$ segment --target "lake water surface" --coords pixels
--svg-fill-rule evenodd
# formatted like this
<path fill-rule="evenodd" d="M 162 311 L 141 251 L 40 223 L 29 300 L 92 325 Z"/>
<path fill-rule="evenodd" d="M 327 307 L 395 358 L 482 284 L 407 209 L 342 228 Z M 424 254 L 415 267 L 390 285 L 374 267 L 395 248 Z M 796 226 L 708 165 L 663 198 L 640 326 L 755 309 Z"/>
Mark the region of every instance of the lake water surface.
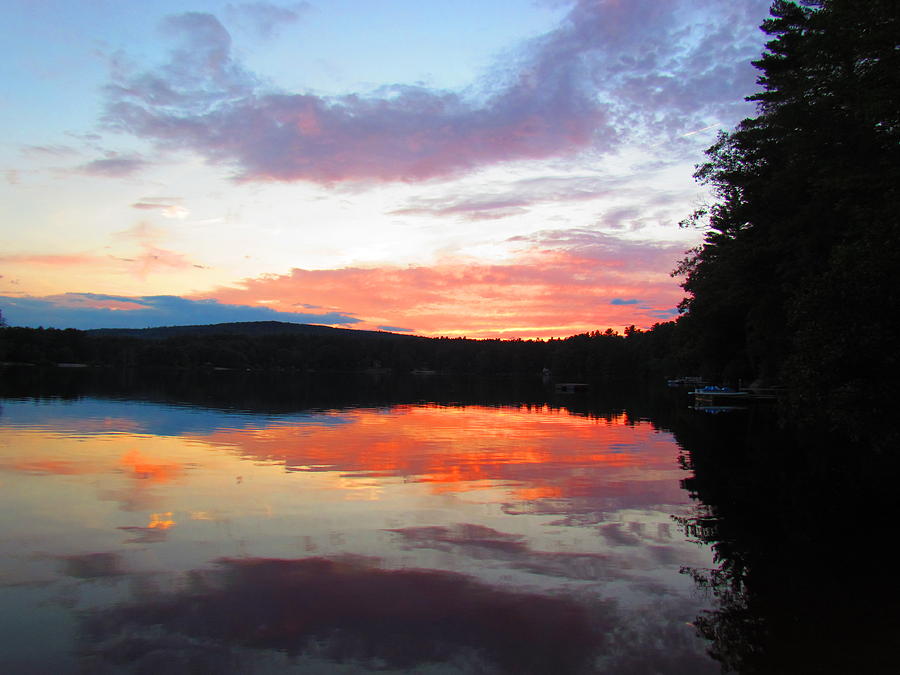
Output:
<path fill-rule="evenodd" d="M 124 672 L 206 673 L 329 672 L 500 673 L 719 673 L 692 623 L 710 604 L 684 569 L 713 567 L 711 548 L 690 539 L 679 522 L 698 508 L 680 482 L 691 476 L 678 461 L 684 452 L 668 430 L 615 404 L 556 396 L 534 384 L 526 394 L 447 395 L 448 383 L 431 384 L 404 400 L 374 392 L 349 404 L 332 395 L 317 406 L 314 382 L 301 397 L 270 405 L 228 404 L 228 387 L 209 382 L 216 403 L 197 403 L 197 397 L 66 389 L 65 396 L 6 391 L 0 422 L 0 670 L 11 673 Z"/>

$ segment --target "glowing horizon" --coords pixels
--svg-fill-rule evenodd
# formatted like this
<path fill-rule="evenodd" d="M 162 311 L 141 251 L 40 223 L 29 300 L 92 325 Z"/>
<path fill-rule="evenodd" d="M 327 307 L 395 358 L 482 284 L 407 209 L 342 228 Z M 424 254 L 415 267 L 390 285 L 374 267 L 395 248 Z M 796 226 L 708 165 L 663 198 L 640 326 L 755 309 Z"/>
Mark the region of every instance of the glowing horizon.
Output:
<path fill-rule="evenodd" d="M 13 96 L 0 115 L 7 139 L 0 154 L 0 309 L 9 324 L 65 328 L 138 327 L 266 320 L 477 338 L 549 338 L 634 325 L 642 329 L 675 316 L 682 291 L 669 273 L 701 234 L 676 225 L 708 197 L 690 176 L 718 129 L 728 129 L 753 110 L 743 99 L 752 92 L 768 0 L 731 2 L 573 0 L 557 3 L 412 2 L 396 0 L 378 6 L 346 0 L 326 4 L 193 0 L 186 5 L 169 0 L 128 8 L 51 1 L 40 5 L 14 0 L 1 10 L 0 34 L 17 59 L 0 77 Z"/>

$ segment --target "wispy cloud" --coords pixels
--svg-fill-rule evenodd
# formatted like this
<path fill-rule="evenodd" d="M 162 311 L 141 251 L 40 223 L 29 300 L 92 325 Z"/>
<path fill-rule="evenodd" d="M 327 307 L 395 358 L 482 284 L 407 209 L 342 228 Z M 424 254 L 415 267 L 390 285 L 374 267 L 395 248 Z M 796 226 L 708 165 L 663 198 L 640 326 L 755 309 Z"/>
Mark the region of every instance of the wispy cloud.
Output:
<path fill-rule="evenodd" d="M 139 278 L 144 279 L 152 273 L 171 269 L 204 268 L 191 260 L 185 255 L 160 246 L 160 242 L 165 238 L 167 233 L 163 229 L 145 222 L 141 222 L 117 234 L 118 238 L 127 241 L 132 242 L 138 246 L 138 253 L 133 257 L 126 258 L 122 257 L 116 259 L 129 263 L 131 271 Z"/>
<path fill-rule="evenodd" d="M 54 145 L 27 145 L 22 147 L 22 152 L 25 156 L 32 157 L 68 157 L 79 154 L 79 151 L 72 147 L 64 145 L 56 144 Z"/>
<path fill-rule="evenodd" d="M 521 179 L 494 188 L 459 192 L 458 186 L 453 194 L 433 197 L 418 197 L 410 199 L 406 206 L 392 211 L 392 215 L 405 215 L 454 216 L 467 220 L 487 220 L 508 217 L 526 212 L 530 207 L 544 203 L 560 203 L 595 200 L 611 194 L 625 185 L 625 180 L 617 177 L 584 176 L 561 176 Z"/>
<path fill-rule="evenodd" d="M 62 254 L 32 252 L 0 255 L 0 264 L 23 266 L 41 266 L 63 268 L 83 266 L 118 273 L 126 273 L 143 280 L 154 274 L 189 269 L 207 269 L 207 267 L 191 259 L 185 254 L 163 247 L 162 243 L 168 236 L 167 230 L 145 222 L 141 222 L 116 234 L 117 246 L 116 253 L 107 252 L 85 251 Z M 180 218 L 185 210 L 177 205 L 158 205 L 151 202 L 150 207 L 162 206 L 164 216 Z"/>
<path fill-rule="evenodd" d="M 181 199 L 177 198 L 163 197 L 146 197 L 130 205 L 135 209 L 147 211 L 156 211 L 165 218 L 176 219 L 182 220 L 190 215 L 190 211 L 181 204 Z"/>
<path fill-rule="evenodd" d="M 274 38 L 284 26 L 295 23 L 299 20 L 301 16 L 311 10 L 312 6 L 307 2 L 296 2 L 286 6 L 279 5 L 268 2 L 259 1 L 257 2 L 231 3 L 226 6 L 226 14 L 240 24 L 248 27 L 261 38 L 268 39 Z"/>
<path fill-rule="evenodd" d="M 59 254 L 29 254 L 20 254 L 0 255 L 0 263 L 7 264 L 42 265 L 58 267 L 64 267 L 86 265 L 95 265 L 108 261 L 106 257 L 85 253 Z"/>
<path fill-rule="evenodd" d="M 89 175 L 114 178 L 129 177 L 145 169 L 150 163 L 145 159 L 135 156 L 112 156 L 95 160 L 78 166 L 75 171 Z"/>
<path fill-rule="evenodd" d="M 756 28 L 769 0 L 740 2 L 633 0 L 629 2 L 578 0 L 559 27 L 526 44 L 504 70 L 484 79 L 491 84 L 476 95 L 401 84 L 387 85 L 374 92 L 335 97 L 279 91 L 266 86 L 233 57 L 230 34 L 212 14 L 188 13 L 169 18 L 163 28 L 177 42 L 166 64 L 137 73 L 117 70 L 107 90 L 106 122 L 111 128 L 158 142 L 162 146 L 192 150 L 210 161 L 233 167 L 241 180 L 303 180 L 324 183 L 347 181 L 412 181 L 447 176 L 501 162 L 562 156 L 584 150 L 606 153 L 626 140 L 676 140 L 716 119 L 736 120 L 748 110 L 741 98 L 752 90 L 755 73 L 747 61 L 759 52 L 761 41 Z M 262 2 L 253 11 L 265 27 L 290 18 Z M 234 11 L 248 11 L 244 4 Z"/>
<path fill-rule="evenodd" d="M 392 332 L 413 332 L 413 329 L 401 327 L 385 325 L 381 325 L 377 327 L 379 331 L 380 330 Z"/>

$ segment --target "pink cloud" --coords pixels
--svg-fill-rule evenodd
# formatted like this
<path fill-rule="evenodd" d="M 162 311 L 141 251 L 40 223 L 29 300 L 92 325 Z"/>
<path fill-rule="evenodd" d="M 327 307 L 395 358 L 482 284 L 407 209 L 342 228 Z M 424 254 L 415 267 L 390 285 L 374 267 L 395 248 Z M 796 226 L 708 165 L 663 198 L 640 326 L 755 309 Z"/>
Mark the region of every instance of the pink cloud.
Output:
<path fill-rule="evenodd" d="M 52 254 L 24 253 L 20 254 L 0 255 L 0 264 L 39 265 L 62 268 L 80 266 L 90 266 L 97 269 L 110 268 L 126 271 L 142 279 L 153 273 L 193 268 L 208 269 L 181 253 L 164 248 L 158 244 L 167 235 L 165 230 L 143 222 L 117 234 L 119 238 L 136 247 L 136 251 L 128 256 L 114 255 L 97 255 L 92 253 Z"/>
<path fill-rule="evenodd" d="M 536 240 L 512 262 L 448 261 L 431 266 L 361 268 L 357 267 L 326 270 L 293 269 L 289 274 L 257 277 L 198 296 L 236 305 L 253 305 L 265 298 L 268 307 L 282 311 L 306 302 L 348 313 L 363 319 L 362 328 L 390 325 L 403 325 L 422 335 L 466 335 L 470 337 L 551 337 L 610 327 L 619 329 L 631 324 L 645 327 L 670 316 L 682 293 L 666 272 L 682 252 L 682 246 L 634 244 L 593 233 L 575 231 L 566 238 L 566 248 L 544 248 L 542 244 L 559 244 L 560 237 L 549 234 L 542 240 Z"/>
<path fill-rule="evenodd" d="M 0 255 L 0 263 L 9 264 L 42 265 L 61 267 L 88 265 L 95 265 L 108 260 L 104 257 L 88 254 L 82 254 L 22 254 Z"/>
<path fill-rule="evenodd" d="M 167 236 L 167 232 L 163 229 L 145 222 L 141 222 L 126 230 L 118 233 L 119 238 L 136 243 L 140 251 L 133 257 L 116 259 L 129 263 L 132 272 L 142 280 L 152 273 L 169 269 L 206 268 L 197 264 L 182 254 L 162 247 L 157 244 Z"/>
<path fill-rule="evenodd" d="M 184 254 L 151 245 L 142 245 L 137 253 L 132 257 L 124 257 L 108 255 L 104 256 L 89 254 L 17 254 L 0 256 L 0 264 L 38 265 L 61 268 L 87 266 L 97 269 L 105 267 L 122 268 L 124 263 L 125 270 L 141 279 L 146 279 L 150 274 L 167 271 L 192 268 L 201 269 L 209 269 L 205 266 L 195 263 Z"/>
<path fill-rule="evenodd" d="M 146 247 L 134 260 L 133 272 L 141 279 L 145 278 L 150 274 L 161 270 L 170 269 L 206 268 L 195 264 L 183 254 L 168 250 L 155 247 Z"/>
<path fill-rule="evenodd" d="M 579 0 L 559 26 L 527 44 L 503 73 L 494 73 L 492 88 L 477 98 L 420 86 L 386 85 L 374 93 L 332 97 L 276 91 L 265 87 L 232 56 L 230 35 L 213 15 L 193 12 L 169 18 L 164 27 L 178 42 L 167 65 L 140 73 L 117 73 L 109 86 L 105 120 L 112 128 L 158 142 L 162 146 L 193 150 L 211 162 L 233 166 L 241 180 L 304 180 L 323 183 L 346 181 L 412 181 L 450 175 L 501 162 L 562 156 L 588 148 L 603 152 L 631 138 L 677 138 L 687 132 L 709 124 L 709 118 L 735 122 L 750 109 L 741 99 L 752 91 L 755 74 L 748 61 L 760 52 L 762 41 L 756 27 L 764 16 L 769 0 L 745 0 L 741 2 L 634 0 L 627 2 Z"/>

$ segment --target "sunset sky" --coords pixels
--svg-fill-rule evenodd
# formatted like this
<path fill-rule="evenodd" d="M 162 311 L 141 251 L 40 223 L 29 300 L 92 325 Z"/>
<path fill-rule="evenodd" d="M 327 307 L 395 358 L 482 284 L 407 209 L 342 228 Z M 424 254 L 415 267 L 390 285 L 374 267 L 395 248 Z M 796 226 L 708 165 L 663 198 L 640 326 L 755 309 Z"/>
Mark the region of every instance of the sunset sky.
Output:
<path fill-rule="evenodd" d="M 758 26 L 767 15 L 769 0 L 323 0 L 311 2 L 214 2 L 210 0 L 0 0 L 0 296 L 0 309 L 10 325 L 94 328 L 275 320 L 466 337 L 550 337 L 634 324 L 642 328 L 672 317 L 682 292 L 669 272 L 703 233 L 677 224 L 710 197 L 691 175 L 717 133 L 754 112 L 742 98 L 754 92 L 756 72 L 750 64 L 766 42 Z"/>

